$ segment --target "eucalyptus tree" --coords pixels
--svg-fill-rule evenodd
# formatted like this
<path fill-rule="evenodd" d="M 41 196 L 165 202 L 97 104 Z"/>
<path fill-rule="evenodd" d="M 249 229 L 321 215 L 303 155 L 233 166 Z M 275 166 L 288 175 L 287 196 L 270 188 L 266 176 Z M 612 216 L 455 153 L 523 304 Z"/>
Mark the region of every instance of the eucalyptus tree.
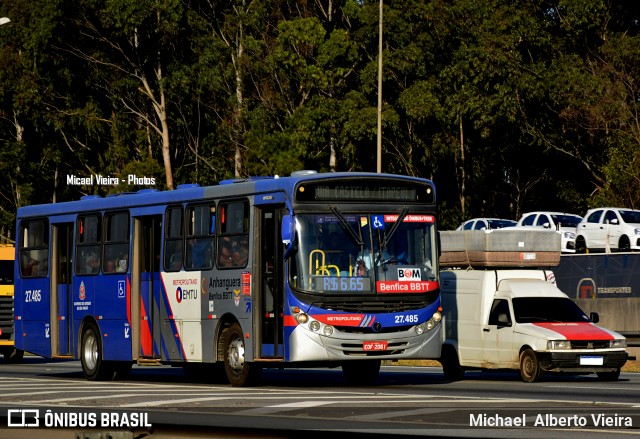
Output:
<path fill-rule="evenodd" d="M 115 118 L 112 123 L 124 123 L 122 115 L 130 115 L 136 124 L 128 124 L 125 129 L 135 130 L 136 136 L 129 140 L 129 147 L 137 151 L 130 159 L 152 162 L 159 148 L 167 188 L 174 189 L 174 179 L 171 159 L 173 146 L 169 109 L 173 98 L 167 91 L 173 78 L 173 70 L 179 67 L 188 51 L 183 43 L 186 20 L 184 4 L 178 0 L 149 0 L 132 2 L 125 0 L 96 1 L 92 0 L 78 0 L 76 13 L 73 17 L 78 30 L 78 38 L 67 42 L 66 49 L 72 54 L 85 61 L 93 71 L 93 76 L 96 80 L 95 88 L 109 98 Z"/>

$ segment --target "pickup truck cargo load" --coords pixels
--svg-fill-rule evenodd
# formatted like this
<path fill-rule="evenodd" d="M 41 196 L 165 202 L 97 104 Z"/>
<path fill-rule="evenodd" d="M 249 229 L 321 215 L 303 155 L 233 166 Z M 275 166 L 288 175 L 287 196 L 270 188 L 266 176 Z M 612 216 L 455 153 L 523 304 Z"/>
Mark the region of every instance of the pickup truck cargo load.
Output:
<path fill-rule="evenodd" d="M 440 267 L 450 267 L 454 266 L 467 267 L 544 267 L 556 266 L 560 263 L 561 247 L 561 238 L 558 232 L 551 230 L 540 230 L 529 227 L 511 227 L 502 229 L 490 230 L 440 231 L 441 254 L 439 258 Z"/>
<path fill-rule="evenodd" d="M 602 380 L 616 380 L 628 357 L 625 338 L 619 334 L 596 325 L 599 318 L 596 312 L 589 317 L 565 294 L 557 288 L 551 271 L 539 269 L 482 269 L 474 270 L 453 269 L 441 271 L 441 287 L 445 334 L 441 360 L 445 376 L 451 380 L 462 379 L 465 369 L 518 369 L 523 382 L 533 382 L 539 380 L 545 372 L 596 373 Z"/>

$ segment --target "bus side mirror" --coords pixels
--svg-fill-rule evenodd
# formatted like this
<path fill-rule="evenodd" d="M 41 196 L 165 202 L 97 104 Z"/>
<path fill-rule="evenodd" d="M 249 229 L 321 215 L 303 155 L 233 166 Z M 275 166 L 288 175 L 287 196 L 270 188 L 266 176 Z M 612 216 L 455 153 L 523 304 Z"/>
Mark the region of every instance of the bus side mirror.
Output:
<path fill-rule="evenodd" d="M 291 215 L 285 215 L 282 219 L 281 232 L 281 236 L 282 242 L 285 246 L 284 259 L 288 258 L 293 248 L 293 244 L 295 239 L 295 221 Z"/>

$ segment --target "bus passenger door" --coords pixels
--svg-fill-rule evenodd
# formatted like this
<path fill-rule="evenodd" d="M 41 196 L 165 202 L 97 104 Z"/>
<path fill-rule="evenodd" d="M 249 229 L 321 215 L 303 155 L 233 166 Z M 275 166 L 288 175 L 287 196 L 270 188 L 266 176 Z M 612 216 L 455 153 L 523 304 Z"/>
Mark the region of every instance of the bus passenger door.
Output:
<path fill-rule="evenodd" d="M 283 270 L 282 249 L 280 225 L 284 210 L 284 207 L 266 206 L 257 210 L 260 223 L 260 231 L 258 235 L 259 244 L 256 267 L 260 267 L 259 280 L 259 293 L 258 302 L 260 339 L 259 358 L 284 358 L 283 339 L 284 330 L 283 323 Z"/>
<path fill-rule="evenodd" d="M 74 227 L 73 223 L 53 224 L 53 247 L 50 280 L 55 296 L 52 306 L 51 331 L 51 337 L 53 342 L 52 355 L 70 355 L 72 350 L 70 336 L 72 323 L 72 278 L 73 266 L 72 262 L 73 246 L 73 233 Z"/>
<path fill-rule="evenodd" d="M 131 309 L 134 358 L 157 358 L 160 354 L 160 329 L 159 314 L 155 299 L 161 290 L 160 271 L 161 229 L 162 215 L 155 215 L 135 218 L 134 225 L 132 277 L 132 290 Z"/>

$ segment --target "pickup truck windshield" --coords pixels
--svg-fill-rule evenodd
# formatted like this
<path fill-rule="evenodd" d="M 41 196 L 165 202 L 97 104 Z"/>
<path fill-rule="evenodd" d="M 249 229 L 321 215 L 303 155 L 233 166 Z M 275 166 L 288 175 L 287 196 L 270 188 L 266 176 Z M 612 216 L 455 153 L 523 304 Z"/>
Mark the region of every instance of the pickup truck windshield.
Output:
<path fill-rule="evenodd" d="M 514 298 L 512 301 L 514 310 L 515 318 L 518 323 L 566 322 L 588 322 L 589 318 L 573 301 L 568 298 L 556 298 L 533 297 L 529 298 Z"/>

